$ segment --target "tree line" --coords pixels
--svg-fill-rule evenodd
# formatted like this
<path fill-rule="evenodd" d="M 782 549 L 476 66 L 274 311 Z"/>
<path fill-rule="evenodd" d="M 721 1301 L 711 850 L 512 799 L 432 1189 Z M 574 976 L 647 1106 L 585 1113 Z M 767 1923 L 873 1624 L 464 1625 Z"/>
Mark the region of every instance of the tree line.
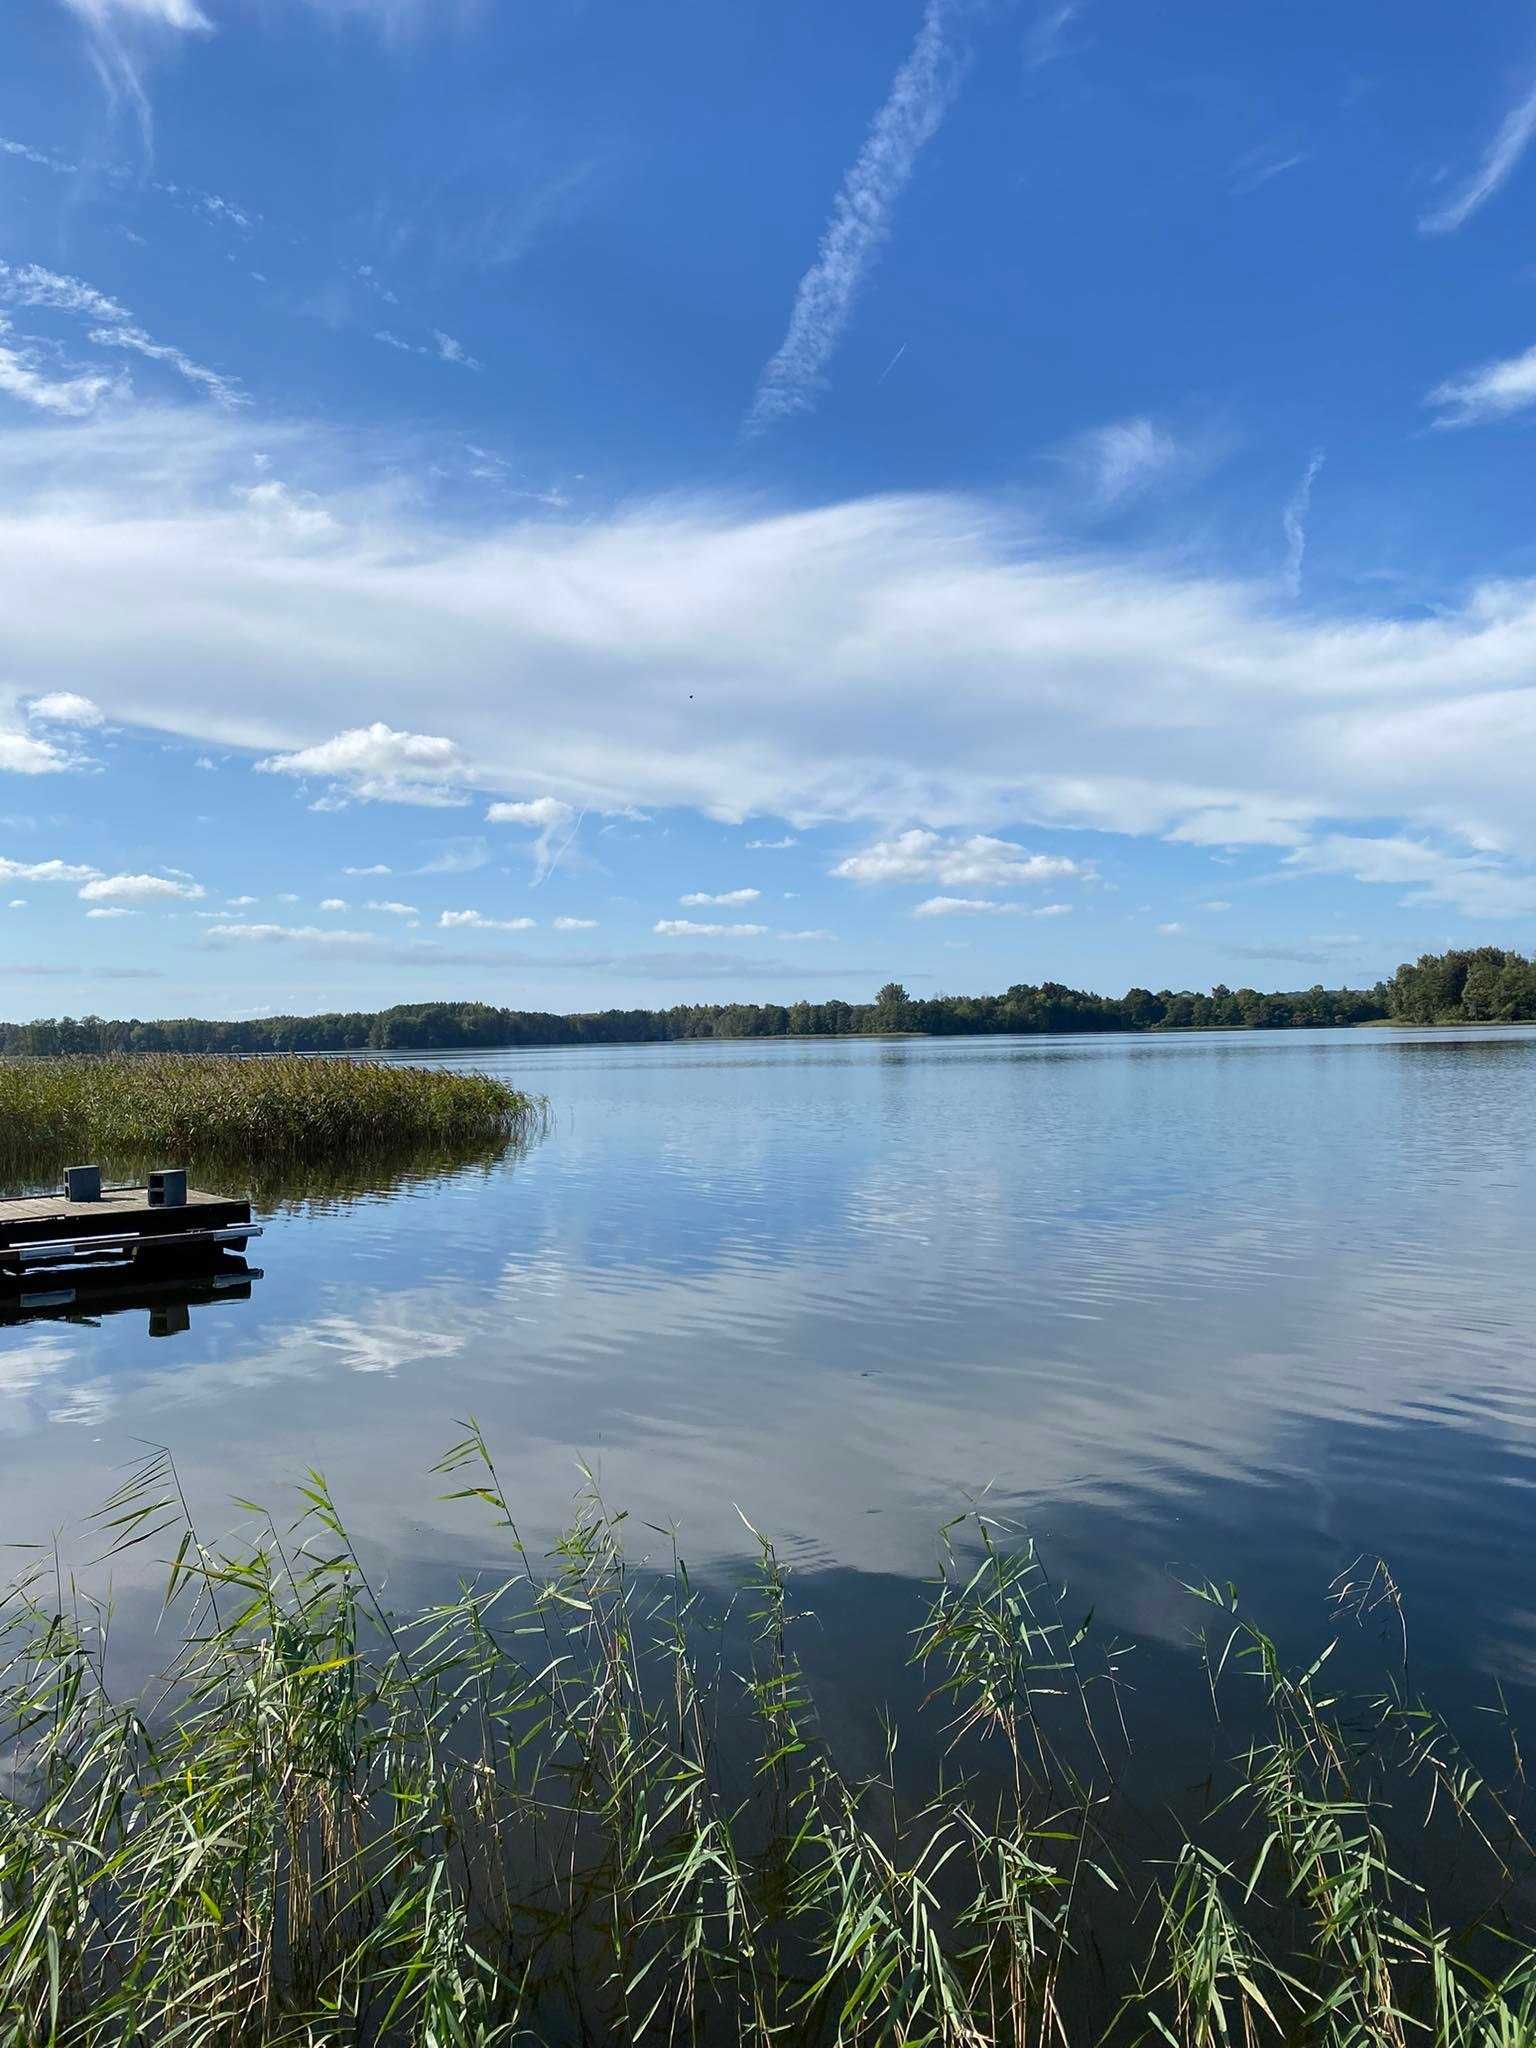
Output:
<path fill-rule="evenodd" d="M 244 1053 L 577 1046 L 585 1044 L 853 1035 L 900 1031 L 936 1035 L 1078 1033 L 1203 1028 L 1279 1028 L 1357 1024 L 1399 1014 L 1390 1006 L 1396 982 L 1369 990 L 1325 989 L 1267 993 L 1217 984 L 1210 992 L 1133 989 L 1112 998 L 1054 983 L 1014 984 L 998 995 L 915 997 L 895 981 L 882 988 L 873 1002 L 677 1004 L 663 1010 L 619 1009 L 564 1015 L 460 1001 L 405 1004 L 383 1010 L 263 1017 L 244 1020 L 58 1018 L 0 1025 L 0 1055 L 44 1055 L 144 1051 Z"/>
<path fill-rule="evenodd" d="M 1490 946 L 1421 956 L 1417 962 L 1402 964 L 1386 988 L 1387 1014 L 1397 1021 L 1420 1024 L 1536 1021 L 1536 960 L 1516 952 Z"/>

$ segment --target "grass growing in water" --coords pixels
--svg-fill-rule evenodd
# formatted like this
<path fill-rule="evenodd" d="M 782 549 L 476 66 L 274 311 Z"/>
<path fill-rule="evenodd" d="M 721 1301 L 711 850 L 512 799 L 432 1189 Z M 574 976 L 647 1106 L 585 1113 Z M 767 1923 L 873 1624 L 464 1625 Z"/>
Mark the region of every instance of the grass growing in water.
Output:
<path fill-rule="evenodd" d="M 797 1608 L 766 1539 L 733 1619 L 699 1597 L 677 1552 L 660 1575 L 630 1567 L 622 1525 L 593 1492 L 549 1560 L 524 1550 L 488 1448 L 474 1426 L 440 1464 L 453 1495 L 486 1505 L 509 1547 L 508 1575 L 405 1618 L 383 1607 L 323 1481 L 312 1474 L 292 1528 L 266 1519 L 248 1548 L 206 1547 L 191 1526 L 171 1459 L 155 1453 L 98 1518 L 114 1548 L 163 1541 L 182 1648 L 153 1699 L 119 1700 L 108 1682 L 107 1618 L 42 1568 L 3 1607 L 3 1745 L 12 1783 L 0 1807 L 0 2038 L 11 2048 L 165 2042 L 236 2044 L 662 2042 L 1015 2044 L 1112 2038 L 1198 2048 L 1280 2042 L 1518 2048 L 1536 2038 L 1536 1934 L 1521 1914 L 1536 1861 L 1516 1811 L 1400 1678 L 1360 1697 L 1329 1689 L 1329 1652 L 1295 1672 L 1224 1587 L 1190 1589 L 1214 1621 L 1205 1644 L 1211 1703 L 1240 1688 L 1255 1724 L 1204 1803 L 1207 1833 L 1150 1862 L 1113 1845 L 1117 1778 L 1130 1745 L 1119 1651 L 1069 1621 L 1033 1547 L 972 1516 L 912 1640 L 942 1738 L 938 1773 L 910 1784 L 893 1727 L 876 1771 L 850 1776 L 822 1738 L 792 1641 Z M 1450 1929 L 1389 1847 L 1388 1828 L 1468 1860 L 1463 1892 L 1487 1903 Z M 1105 2025 L 1082 2021 L 1109 1981 L 1100 1934 L 1128 1953 Z M 1341 1611 L 1398 1599 L 1375 1571 L 1339 1589 Z"/>
<path fill-rule="evenodd" d="M 543 1106 L 485 1075 L 380 1062 L 284 1055 L 259 1058 L 164 1054 L 129 1055 L 0 1061 L 0 1170 L 37 1181 L 78 1160 L 99 1160 L 114 1170 L 207 1160 L 257 1167 L 376 1157 L 413 1150 L 455 1159 L 499 1150 L 536 1126 Z"/>

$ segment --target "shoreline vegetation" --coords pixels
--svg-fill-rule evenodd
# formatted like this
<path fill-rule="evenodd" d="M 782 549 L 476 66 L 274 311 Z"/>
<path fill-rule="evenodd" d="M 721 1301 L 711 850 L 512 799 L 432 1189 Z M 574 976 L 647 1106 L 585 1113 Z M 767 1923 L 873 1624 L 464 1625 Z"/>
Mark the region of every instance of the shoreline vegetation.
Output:
<path fill-rule="evenodd" d="M 82 1056 L 0 1060 L 0 1173 L 36 1183 L 83 1159 L 97 1160 L 115 1173 L 174 1160 L 245 1180 L 277 1169 L 408 1162 L 417 1157 L 462 1164 L 497 1156 L 539 1126 L 543 1104 L 484 1075 L 366 1060 L 332 1062 L 291 1055 L 261 1060 L 216 1054 L 108 1053 Z"/>
<path fill-rule="evenodd" d="M 1497 947 L 1422 956 L 1369 989 L 1311 989 L 1268 993 L 1218 984 L 1209 992 L 1133 989 L 1113 998 L 1051 982 L 1013 985 L 999 995 L 914 997 L 900 983 L 888 983 L 872 1002 L 680 1004 L 663 1010 L 620 1009 L 565 1015 L 453 1000 L 405 1004 L 374 1012 L 339 1012 L 242 1020 L 62 1018 L 0 1024 L 0 1057 L 149 1052 L 240 1054 L 325 1051 L 472 1050 L 775 1037 L 832 1037 L 900 1033 L 935 1036 L 1219 1029 L 1319 1028 L 1383 1022 L 1427 1024 L 1536 1021 L 1536 960 Z"/>
<path fill-rule="evenodd" d="M 485 2048 L 514 2042 L 752 2044 L 756 2047 L 1130 2043 L 1518 2048 L 1536 2031 L 1536 1869 L 1519 1741 L 1497 1691 L 1472 1754 L 1413 1686 L 1404 1597 L 1381 1561 L 1365 1559 L 1334 1582 L 1321 1653 L 1291 1661 L 1225 1584 L 1189 1585 L 1190 1648 L 1175 1659 L 1200 1780 L 1149 1803 L 1136 1778 L 1145 1673 L 1052 1579 L 1028 1534 L 974 1508 L 941 1531 L 939 1577 L 890 1625 L 911 1705 L 837 1730 L 819 1716 L 801 1644 L 816 1645 L 816 1621 L 766 1536 L 732 1586 L 702 1592 L 665 1530 L 637 1539 L 589 1483 L 570 1529 L 545 1558 L 524 1547 L 490 1449 L 474 1423 L 436 1466 L 443 1498 L 483 1508 L 500 1562 L 437 1603 L 391 1612 L 321 1475 L 311 1473 L 281 1517 L 244 1503 L 246 1534 L 207 1544 L 192 1524 L 172 1457 L 152 1450 L 87 1532 L 100 1563 L 157 1557 L 163 1669 L 136 1694 L 119 1692 L 111 1613 L 45 1555 L 0 1602 L 0 2039 L 10 2048 L 114 2048 L 126 2041 Z"/>

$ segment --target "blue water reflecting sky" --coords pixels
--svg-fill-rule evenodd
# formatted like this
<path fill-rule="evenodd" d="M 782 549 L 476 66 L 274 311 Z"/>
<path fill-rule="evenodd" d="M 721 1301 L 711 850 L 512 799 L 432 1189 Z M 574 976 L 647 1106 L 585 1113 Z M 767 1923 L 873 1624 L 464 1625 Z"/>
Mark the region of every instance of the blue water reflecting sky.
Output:
<path fill-rule="evenodd" d="M 0 1540 L 37 1538 L 104 1496 L 139 1439 L 169 1442 L 211 1528 L 235 1522 L 232 1494 L 275 1494 L 308 1463 L 325 1468 L 357 1529 L 401 1578 L 492 1560 L 495 1539 L 469 1510 L 439 1502 L 427 1467 L 467 1411 L 482 1420 L 531 1538 L 553 1533 L 589 1459 L 636 1520 L 680 1522 L 695 1567 L 729 1566 L 747 1547 L 736 1502 L 805 1570 L 917 1575 L 932 1566 L 936 1524 L 978 1488 L 1032 1519 L 1057 1561 L 1117 1626 L 1170 1636 L 1185 1626 L 1173 1573 L 1232 1574 L 1270 1613 L 1292 1612 L 1360 1549 L 1389 1555 L 1441 1659 L 1518 1681 L 1536 1656 L 1524 1561 L 1533 1465 L 1536 1175 L 1536 1032 L 1237 1034 L 1188 1038 L 706 1045 L 508 1054 L 484 1062 L 550 1097 L 553 1128 L 521 1161 L 269 1221 L 252 1300 L 193 1309 L 186 1333 L 153 1339 L 141 1315 L 0 1331 Z"/>

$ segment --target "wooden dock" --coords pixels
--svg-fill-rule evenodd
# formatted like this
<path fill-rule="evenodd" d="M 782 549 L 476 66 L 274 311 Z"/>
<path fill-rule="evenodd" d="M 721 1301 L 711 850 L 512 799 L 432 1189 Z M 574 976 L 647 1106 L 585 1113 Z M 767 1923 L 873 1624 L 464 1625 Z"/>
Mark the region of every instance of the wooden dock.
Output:
<path fill-rule="evenodd" d="M 0 1280 L 51 1268 L 98 1264 L 155 1263 L 241 1250 L 262 1231 L 252 1220 L 249 1202 L 188 1189 L 183 1202 L 152 1202 L 149 1187 L 104 1187 L 97 1199 L 71 1200 L 59 1195 L 0 1200 Z"/>

